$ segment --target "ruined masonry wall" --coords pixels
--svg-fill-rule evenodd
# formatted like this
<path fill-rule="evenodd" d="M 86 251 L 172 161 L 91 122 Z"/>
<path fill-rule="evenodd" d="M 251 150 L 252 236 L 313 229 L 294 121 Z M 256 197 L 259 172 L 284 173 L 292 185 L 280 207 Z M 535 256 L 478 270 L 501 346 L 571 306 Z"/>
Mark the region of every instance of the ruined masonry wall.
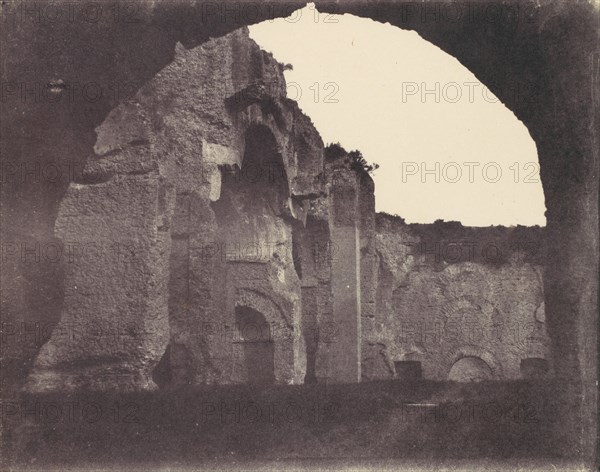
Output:
<path fill-rule="evenodd" d="M 186 385 L 244 383 L 262 375 L 256 364 L 271 363 L 275 383 L 335 383 L 395 377 L 395 361 L 420 360 L 425 378 L 447 379 L 454 363 L 465 357 L 481 359 L 489 367 L 492 378 L 518 378 L 521 358 L 548 358 L 541 274 L 542 256 L 513 243 L 540 241 L 543 235 L 534 228 L 464 228 L 457 224 L 406 225 L 399 219 L 375 214 L 374 185 L 368 174 L 350 169 L 344 157 L 324 162 L 324 144 L 309 118 L 287 96 L 282 66 L 250 39 L 244 28 L 190 50 L 177 46 L 174 60 L 128 100 L 115 107 L 98 129 L 95 146 L 78 181 L 71 183 L 59 209 L 54 234 L 61 242 L 115 248 L 102 259 L 78 257 L 63 270 L 65 292 L 60 320 L 38 354 L 25 388 L 31 392 L 94 389 L 125 391 L 156 388 L 158 384 Z M 250 344 L 238 321 L 254 312 L 266 327 L 269 345 Z M 472 242 L 480 245 L 469 259 L 456 255 L 456 240 L 469 249 Z M 500 243 L 500 255 L 481 244 Z M 78 326 L 84 335 L 73 336 L 73 326 Z M 159 362 L 164 375 L 155 376 Z"/>
<path fill-rule="evenodd" d="M 363 288 L 375 299 L 375 308 L 363 317 L 363 379 L 389 378 L 395 375 L 394 363 L 398 361 L 421 361 L 423 378 L 447 380 L 453 365 L 463 357 L 478 357 L 488 365 L 493 379 L 516 379 L 521 377 L 520 360 L 533 357 L 549 359 L 549 340 L 546 332 L 542 275 L 543 267 L 543 228 L 505 227 L 469 228 L 456 223 L 437 222 L 430 225 L 407 225 L 399 218 L 378 213 L 375 252 L 378 263 L 376 272 L 370 274 L 370 285 Z"/>

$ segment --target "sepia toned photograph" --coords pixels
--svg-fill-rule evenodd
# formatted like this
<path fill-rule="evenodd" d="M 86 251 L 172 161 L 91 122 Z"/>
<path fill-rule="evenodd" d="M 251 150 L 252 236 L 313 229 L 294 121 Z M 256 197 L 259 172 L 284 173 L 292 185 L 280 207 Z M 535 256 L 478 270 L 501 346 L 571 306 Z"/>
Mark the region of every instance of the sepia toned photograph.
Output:
<path fill-rule="evenodd" d="M 585 472 L 598 470 L 598 392 L 600 116 L 600 0 L 332 0 L 312 2 L 270 0 L 2 0 L 0 10 L 0 472 L 391 471 Z"/>

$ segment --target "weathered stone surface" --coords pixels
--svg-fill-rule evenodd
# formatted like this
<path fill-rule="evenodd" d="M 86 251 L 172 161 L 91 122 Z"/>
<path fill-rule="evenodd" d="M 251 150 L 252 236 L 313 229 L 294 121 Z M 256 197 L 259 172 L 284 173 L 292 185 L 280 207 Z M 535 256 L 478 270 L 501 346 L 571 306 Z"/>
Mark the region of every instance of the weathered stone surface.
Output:
<path fill-rule="evenodd" d="M 400 218 L 378 215 L 376 251 L 379 263 L 375 308 L 363 321 L 363 363 L 368 363 L 363 372 L 363 378 L 383 378 L 394 376 L 393 362 L 404 360 L 421 361 L 424 378 L 446 380 L 455 363 L 465 356 L 479 358 L 489 366 L 491 379 L 519 379 L 521 359 L 532 357 L 550 358 L 549 341 L 545 326 L 543 284 L 542 248 L 538 246 L 542 230 L 538 228 L 466 228 L 448 223 L 429 225 L 405 225 Z"/>
<path fill-rule="evenodd" d="M 120 261 L 109 256 L 99 263 L 75 260 L 65 281 L 67 286 L 62 317 L 55 334 L 76 319 L 95 324 L 150 324 L 152 329 L 134 333 L 130 345 L 111 345 L 86 351 L 86 339 L 64 340 L 56 334 L 39 354 L 28 390 L 76 388 L 124 389 L 153 387 L 148 375 L 165 352 L 170 331 L 169 359 L 174 383 L 224 383 L 249 381 L 243 357 L 235 315 L 238 306 L 254 310 L 263 315 L 272 332 L 274 381 L 284 383 L 303 382 L 306 368 L 304 339 L 301 333 L 300 283 L 292 261 L 292 214 L 305 220 L 307 202 L 295 207 L 291 204 L 322 193 L 322 141 L 310 121 L 302 115 L 296 104 L 285 98 L 285 86 L 281 66 L 249 39 L 244 29 L 187 51 L 178 47 L 174 61 L 130 99 L 113 110 L 97 131 L 96 154 L 89 159 L 79 183 L 73 183 L 61 207 L 55 230 L 61 239 L 75 238 L 82 244 L 94 242 L 121 247 L 133 246 L 140 266 L 121 268 Z M 139 373 L 135 379 L 103 381 L 104 370 L 109 375 Z M 95 370 L 82 368 L 96 362 L 102 365 Z M 156 294 L 151 297 L 144 295 L 155 285 Z M 137 293 L 139 302 L 128 300 Z"/>
<path fill-rule="evenodd" d="M 168 260 L 170 247 L 169 222 L 172 211 L 173 191 L 156 173 L 129 175 L 117 175 L 107 182 L 93 185 L 72 184 L 61 206 L 56 227 L 57 236 L 66 244 L 72 244 L 73 251 L 66 265 L 64 302 L 60 322 L 38 355 L 26 388 L 33 392 L 56 391 L 77 391 L 89 389 L 114 389 L 122 391 L 153 388 L 151 373 L 166 347 L 168 339 L 167 283 L 169 274 Z"/>

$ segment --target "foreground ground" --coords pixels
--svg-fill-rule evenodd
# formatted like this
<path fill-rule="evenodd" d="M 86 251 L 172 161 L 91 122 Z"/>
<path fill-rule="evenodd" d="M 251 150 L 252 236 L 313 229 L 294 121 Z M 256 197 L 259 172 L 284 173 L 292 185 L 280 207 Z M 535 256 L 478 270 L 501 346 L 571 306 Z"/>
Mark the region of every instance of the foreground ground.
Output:
<path fill-rule="evenodd" d="M 25 467 L 36 470 L 69 469 L 86 470 L 118 467 L 123 470 L 197 470 L 201 469 L 252 470 L 275 466 L 280 470 L 316 470 L 323 468 L 354 470 L 376 467 L 381 470 L 426 470 L 430 459 L 446 464 L 442 470 L 582 470 L 576 466 L 577 447 L 572 439 L 573 407 L 555 397 L 556 386 L 549 382 L 501 382 L 470 384 L 387 381 L 335 386 L 311 385 L 262 387 L 242 386 L 193 388 L 120 395 L 90 393 L 73 396 L 61 395 L 11 398 L 2 401 L 2 470 Z"/>

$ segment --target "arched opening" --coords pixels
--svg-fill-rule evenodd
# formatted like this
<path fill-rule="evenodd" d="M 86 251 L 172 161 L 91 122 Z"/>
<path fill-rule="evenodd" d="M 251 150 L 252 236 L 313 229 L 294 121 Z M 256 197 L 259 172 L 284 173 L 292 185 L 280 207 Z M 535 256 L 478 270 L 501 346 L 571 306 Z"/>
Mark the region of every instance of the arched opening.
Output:
<path fill-rule="evenodd" d="M 232 349 L 237 359 L 230 378 L 232 382 L 266 384 L 287 382 L 294 378 L 298 363 L 294 356 L 298 349 L 292 336 L 271 336 L 271 331 L 289 333 L 294 330 L 294 317 L 299 317 L 299 309 L 289 302 L 299 291 L 297 275 L 293 260 L 291 215 L 288 178 L 284 162 L 284 150 L 278 139 L 278 130 L 262 124 L 252 124 L 242 133 L 243 156 L 240 164 L 221 164 L 221 186 L 219 198 L 211 204 L 216 219 L 215 238 L 220 244 L 220 256 L 215 262 L 221 282 L 213 284 L 212 289 L 221 299 L 214 302 L 220 309 L 218 316 L 235 321 L 237 334 L 233 346 L 219 346 L 212 349 Z"/>
<path fill-rule="evenodd" d="M 529 129 L 465 64 L 418 33 L 357 16 L 320 13 L 312 3 L 284 20 L 265 21 L 249 28 L 252 39 L 282 62 L 289 98 L 296 100 L 313 121 L 326 142 L 339 142 L 344 149 L 358 149 L 367 161 L 380 163 L 380 170 L 371 174 L 375 184 L 375 201 L 379 216 L 396 215 L 397 228 L 385 235 L 388 240 L 372 252 L 383 251 L 393 266 L 416 272 L 411 256 L 419 267 L 432 263 L 421 272 L 434 274 L 450 265 L 451 280 L 452 296 L 440 289 L 434 304 L 426 291 L 419 304 L 405 303 L 402 310 L 394 310 L 404 301 L 392 295 L 385 299 L 369 288 L 371 268 L 363 254 L 361 272 L 362 351 L 367 352 L 374 346 L 386 346 L 386 354 L 363 355 L 362 365 L 375 359 L 362 375 L 390 375 L 394 349 L 405 349 L 378 328 L 382 325 L 399 331 L 410 310 L 427 314 L 422 321 L 429 326 L 446 322 L 444 309 L 454 299 L 463 299 L 466 293 L 475 292 L 476 305 L 482 301 L 481 280 L 500 287 L 495 305 L 505 307 L 505 289 L 516 276 L 527 282 L 517 298 L 518 310 L 493 310 L 489 313 L 470 312 L 462 314 L 474 319 L 479 329 L 500 325 L 507 333 L 520 317 L 529 316 L 530 306 L 539 302 L 536 293 L 542 284 L 531 268 L 542 271 L 544 255 L 534 262 L 528 253 L 543 252 L 545 233 L 538 228 L 546 224 L 544 195 L 539 171 L 538 150 Z M 488 335 L 481 346 L 512 367 L 497 370 L 518 376 L 518 355 L 498 355 L 510 351 Z M 387 245 L 402 244 L 400 234 L 410 241 L 410 255 L 394 257 L 387 252 Z M 442 341 L 427 351 L 432 365 L 433 352 L 454 349 L 454 340 L 445 332 Z M 314 317 L 308 296 L 303 296 L 303 321 Z M 318 347 L 307 340 L 307 374 Z M 470 262 L 480 271 L 479 277 L 463 281 Z M 520 99 L 535 99 L 532 89 L 518 89 Z M 405 289 L 403 278 L 397 275 L 392 289 Z M 448 370 L 445 364 L 435 375 L 445 378 Z M 435 368 L 425 361 L 423 370 L 428 374 Z M 303 293 L 316 291 L 303 281 Z"/>
<path fill-rule="evenodd" d="M 545 226 L 545 206 L 536 144 L 526 126 L 462 63 L 415 32 L 357 16 L 320 13 L 312 3 L 288 17 L 267 21 L 250 27 L 251 37 L 283 63 L 292 64 L 284 67 L 289 96 L 311 117 L 325 142 L 341 144 L 345 149 L 359 149 L 367 161 L 379 163 L 381 169 L 373 173 L 377 211 L 400 216 L 410 223 L 432 223 L 436 220 L 460 221 L 469 226 L 505 225 Z M 514 86 L 511 92 L 524 101 L 537 99 L 535 89 Z"/>
<path fill-rule="evenodd" d="M 500 87 L 529 77 L 542 87 L 541 101 L 533 106 L 518 104 L 518 100 L 509 101 L 536 134 L 548 200 L 548 220 L 551 233 L 552 248 L 557 255 L 548 270 L 547 292 L 549 325 L 553 325 L 554 353 L 569 384 L 585 379 L 586 417 L 586 431 L 596 431 L 592 428 L 595 399 L 597 311 L 597 260 L 589 254 L 597 254 L 597 161 L 595 127 L 582 120 L 582 116 L 594 117 L 594 87 L 590 86 L 595 77 L 590 71 L 591 41 L 596 49 L 597 35 L 589 26 L 596 23 L 590 2 L 555 3 L 542 6 L 531 1 L 523 10 L 532 12 L 519 23 L 519 34 L 505 34 L 511 30 L 499 28 L 481 15 L 475 19 L 470 15 L 444 22 L 421 20 L 407 8 L 415 6 L 405 2 L 351 2 L 345 3 L 325 2 L 319 5 L 320 11 L 350 11 L 401 27 L 414 28 L 445 50 L 452 52 L 486 82 L 497 75 Z M 126 78 L 136 84 L 143 84 L 161 67 L 171 61 L 176 39 L 189 47 L 247 22 L 232 8 L 227 21 L 219 16 L 212 17 L 199 28 L 194 20 L 200 17 L 202 3 L 192 1 L 187 8 L 168 2 L 158 6 L 148 2 L 142 9 L 161 29 L 149 28 L 146 21 L 133 24 L 112 21 L 110 25 L 91 29 L 86 22 L 70 22 L 64 27 L 70 41 L 63 41 L 62 59 L 76 59 L 82 67 L 79 76 L 88 81 L 97 80 L 104 85 L 115 84 Z M 19 121 L 24 139 L 9 144 L 8 149 L 21 149 L 23 141 L 32 142 L 29 133 L 44 124 L 58 123 L 54 140 L 34 140 L 34 147 L 56 150 L 55 144 L 62 140 L 65 120 L 82 133 L 86 152 L 74 153 L 80 156 L 92 153 L 94 129 L 114 103 L 105 98 L 120 94 L 107 94 L 90 109 L 88 100 L 68 107 L 58 113 L 43 100 L 21 100 L 20 93 L 14 93 L 12 102 L 19 105 L 4 107 L 16 116 L 23 117 L 30 121 Z M 12 29 L 18 44 L 27 44 L 33 52 L 31 61 L 15 61 L 11 73 L 14 82 L 35 62 L 36 55 L 49 57 L 55 41 L 48 41 L 49 30 L 38 22 L 28 22 L 27 27 Z M 104 58 L 111 58 L 134 47 L 145 54 L 128 54 L 132 61 L 78 61 L 82 47 L 92 36 L 97 43 L 106 46 Z M 34 75 L 48 79 L 53 75 L 63 76 L 73 63 L 69 60 L 53 61 L 50 68 L 47 61 L 37 61 Z M 38 222 L 41 213 L 39 205 L 32 205 L 20 211 L 8 206 L 7 214 L 23 216 L 23 220 Z M 17 227 L 22 234 L 37 234 L 26 223 L 3 225 Z M 51 212 L 44 220 L 44 230 L 51 229 L 54 220 Z M 426 12 L 427 2 L 416 5 L 420 13 Z M 43 189 L 36 195 L 48 201 L 47 192 Z M 589 434 L 588 444 L 594 444 L 594 434 Z M 14 127 L 14 120 L 7 118 L 6 123 Z M 534 60 L 526 60 L 530 51 Z"/>
<path fill-rule="evenodd" d="M 479 357 L 470 356 L 468 357 L 464 357 L 456 361 L 452 366 L 448 375 L 448 380 L 459 382 L 478 382 L 493 379 L 493 374 L 489 365 Z"/>
<path fill-rule="evenodd" d="M 288 184 L 286 171 L 274 136 L 270 129 L 262 125 L 250 126 L 245 135 L 245 148 L 241 167 L 225 165 L 221 166 L 222 185 L 220 198 L 212 206 L 220 226 L 228 229 L 223 233 L 229 248 L 238 245 L 249 250 L 246 258 L 243 249 L 240 254 L 243 259 L 262 259 L 269 256 L 262 253 L 268 248 L 264 243 L 273 242 L 261 239 L 268 236 L 258 215 L 262 218 L 283 216 L 288 210 Z M 256 244 L 251 249 L 249 244 Z M 254 214 L 253 218 L 247 217 Z"/>
<path fill-rule="evenodd" d="M 274 345 L 269 324 L 261 313 L 251 308 L 244 306 L 236 306 L 235 311 L 237 341 L 243 345 L 242 351 L 243 357 L 243 361 L 247 382 L 253 384 L 273 384 L 275 380 L 274 361 Z"/>

